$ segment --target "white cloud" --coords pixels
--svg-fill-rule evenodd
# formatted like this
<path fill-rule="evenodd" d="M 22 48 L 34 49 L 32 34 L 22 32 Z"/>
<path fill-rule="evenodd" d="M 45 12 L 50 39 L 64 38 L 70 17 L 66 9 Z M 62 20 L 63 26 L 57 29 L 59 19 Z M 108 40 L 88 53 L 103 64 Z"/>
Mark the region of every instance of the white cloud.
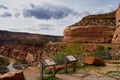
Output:
<path fill-rule="evenodd" d="M 94 14 L 96 13 L 100 13 L 109 12 L 113 10 L 117 7 L 117 5 L 119 2 L 119 0 L 106 0 L 102 1 L 98 0 L 65 0 L 0 0 L 0 4 L 1 4 L 6 7 L 8 7 L 8 9 L 1 8 L 0 10 L 0 14 L 4 14 L 6 12 L 10 13 L 13 16 L 9 17 L 5 17 L 7 18 L 0 17 L 0 30 L 7 30 L 23 32 L 37 33 L 42 34 L 59 35 L 63 35 L 63 30 L 68 26 L 74 23 L 79 21 L 82 17 L 89 14 L 90 13 Z M 51 10 L 55 8 L 57 6 L 58 8 L 62 6 L 70 9 L 74 11 L 73 15 L 71 11 L 68 16 L 58 19 L 50 18 L 49 20 L 39 19 L 37 19 L 34 17 L 25 18 L 23 14 L 23 10 L 26 9 L 32 9 L 31 4 L 35 5 L 35 6 L 47 8 L 50 7 L 49 10 Z M 52 7 L 48 6 L 50 5 L 54 5 Z M 34 9 L 34 6 L 33 7 Z"/>

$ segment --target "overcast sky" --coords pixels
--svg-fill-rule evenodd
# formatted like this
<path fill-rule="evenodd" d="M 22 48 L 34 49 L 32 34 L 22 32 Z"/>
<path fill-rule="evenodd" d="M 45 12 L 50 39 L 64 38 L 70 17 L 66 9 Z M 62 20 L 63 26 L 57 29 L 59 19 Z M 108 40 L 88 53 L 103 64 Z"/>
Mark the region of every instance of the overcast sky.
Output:
<path fill-rule="evenodd" d="M 110 12 L 116 9 L 118 5 L 120 2 L 120 0 L 0 0 L 0 30 L 5 30 L 21 32 L 25 32 L 42 34 L 55 35 L 63 35 L 63 30 L 68 26 L 76 22 L 77 22 L 83 17 L 90 14 L 94 14 Z"/>

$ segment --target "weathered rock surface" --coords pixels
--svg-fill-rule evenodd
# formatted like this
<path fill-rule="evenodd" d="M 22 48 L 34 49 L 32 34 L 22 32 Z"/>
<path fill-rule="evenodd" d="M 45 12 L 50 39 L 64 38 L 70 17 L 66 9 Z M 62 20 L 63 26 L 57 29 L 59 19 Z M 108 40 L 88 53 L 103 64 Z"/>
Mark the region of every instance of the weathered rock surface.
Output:
<path fill-rule="evenodd" d="M 116 28 L 112 27 L 107 26 L 109 27 L 105 27 L 99 26 L 100 27 L 96 26 L 85 26 L 81 27 L 70 27 L 65 29 L 64 32 L 64 37 L 63 41 L 68 42 L 73 42 L 80 41 L 86 43 L 86 42 L 91 43 L 111 43 L 112 38 L 113 36 L 113 32 L 114 34 L 115 29 Z"/>
<path fill-rule="evenodd" d="M 113 37 L 112 42 L 114 44 L 120 44 L 120 4 L 119 6 L 116 13 L 116 30 Z"/>
<path fill-rule="evenodd" d="M 25 80 L 24 77 L 23 72 L 21 71 L 17 71 L 15 72 L 9 72 L 5 74 L 0 76 L 0 80 Z"/>
<path fill-rule="evenodd" d="M 44 58 L 52 56 L 55 54 L 57 54 L 55 53 L 65 45 L 61 43 L 50 44 L 43 41 L 33 42 L 25 41 L 27 42 L 16 42 L 12 41 L 14 42 L 5 42 L 1 45 L 0 46 L 0 55 L 3 55 L 8 57 L 15 58 L 19 61 L 26 62 L 24 61 L 33 62 L 36 60 L 41 59 L 39 58 Z"/>
<path fill-rule="evenodd" d="M 63 41 L 68 42 L 73 42 L 77 41 L 93 43 L 111 43 L 113 36 L 113 35 L 115 31 L 115 24 L 116 26 L 115 20 L 116 22 L 115 17 L 115 15 L 116 11 L 113 12 L 105 14 L 93 15 L 92 15 L 84 17 L 82 20 L 68 27 L 64 30 L 64 37 Z"/>
<path fill-rule="evenodd" d="M 105 65 L 104 59 L 103 61 L 101 58 L 91 57 L 87 57 L 83 59 L 83 64 L 88 65 L 103 66 Z"/>

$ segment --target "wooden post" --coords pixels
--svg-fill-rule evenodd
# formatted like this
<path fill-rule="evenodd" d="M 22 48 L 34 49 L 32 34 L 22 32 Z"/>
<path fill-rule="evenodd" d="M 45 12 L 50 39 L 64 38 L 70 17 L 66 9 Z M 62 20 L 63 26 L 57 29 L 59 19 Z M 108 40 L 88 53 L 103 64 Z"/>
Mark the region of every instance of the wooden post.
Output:
<path fill-rule="evenodd" d="M 76 72 L 76 61 L 74 61 L 73 64 L 73 71 Z"/>
<path fill-rule="evenodd" d="M 40 80 L 43 80 L 43 65 L 41 61 L 40 62 Z"/>
<path fill-rule="evenodd" d="M 52 76 L 55 77 L 55 65 L 53 65 L 53 72 Z"/>
<path fill-rule="evenodd" d="M 65 74 L 67 74 L 67 60 L 65 58 L 65 64 L 64 68 L 65 70 Z"/>
<path fill-rule="evenodd" d="M 107 48 L 107 62 L 109 59 L 109 50 Z"/>

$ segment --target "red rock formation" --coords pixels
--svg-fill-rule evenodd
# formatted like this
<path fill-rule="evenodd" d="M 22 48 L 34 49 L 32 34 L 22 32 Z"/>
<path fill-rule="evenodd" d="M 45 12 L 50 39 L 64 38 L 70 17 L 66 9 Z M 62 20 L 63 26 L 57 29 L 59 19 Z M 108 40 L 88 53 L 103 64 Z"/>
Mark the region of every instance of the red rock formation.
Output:
<path fill-rule="evenodd" d="M 70 26 L 64 30 L 64 36 L 63 41 L 68 42 L 75 42 L 77 41 L 87 43 L 87 42 L 90 43 L 111 43 L 115 29 L 115 24 L 116 26 L 115 19 L 115 15 L 116 11 L 113 12 L 104 14 L 94 15 L 90 15 L 85 17 L 80 21 Z"/>
<path fill-rule="evenodd" d="M 118 8 L 117 7 L 116 18 L 116 30 L 113 37 L 112 42 L 114 44 L 120 44 L 120 4 Z"/>
<path fill-rule="evenodd" d="M 19 59 L 19 61 L 23 60 L 22 61 L 26 59 L 27 61 L 32 62 L 35 60 L 39 59 L 40 58 L 44 58 L 45 56 L 49 56 L 53 54 L 51 54 L 50 53 L 50 51 L 52 51 L 51 53 L 57 53 L 55 52 L 59 49 L 57 47 L 60 45 L 55 46 L 57 45 L 54 46 L 54 45 L 48 47 L 47 44 L 49 44 L 49 42 L 58 41 L 60 40 L 58 39 L 62 37 L 56 36 L 43 35 L 35 34 L 24 33 L 12 32 L 4 31 L 0 31 L 0 55 L 4 55 L 5 56 Z M 32 56 L 28 54 L 32 54 L 34 56 Z M 49 52 L 49 55 L 48 53 L 46 52 Z"/>
<path fill-rule="evenodd" d="M 0 80 L 25 80 L 24 77 L 23 72 L 21 71 L 18 71 L 14 72 L 9 72 L 0 76 Z"/>
<path fill-rule="evenodd" d="M 82 63 L 84 64 L 91 65 L 100 66 L 104 66 L 105 64 L 105 63 L 102 59 L 94 57 L 87 57 L 85 58 L 84 58 Z"/>
<path fill-rule="evenodd" d="M 9 57 L 18 59 L 20 61 L 22 60 L 23 61 L 25 60 L 29 62 L 32 62 L 41 58 L 44 58 L 52 56 L 55 54 L 57 54 L 55 53 L 65 45 L 61 43 L 53 43 L 55 44 L 51 43 L 48 43 L 40 41 L 36 42 L 28 42 L 30 41 L 22 42 L 16 42 L 12 41 L 14 42 L 5 42 L 1 44 L 3 45 L 0 45 L 0 55 L 3 55 Z"/>
<path fill-rule="evenodd" d="M 113 36 L 113 32 L 114 34 L 115 28 L 113 27 L 105 27 L 91 26 L 88 26 L 84 27 L 70 27 L 65 29 L 64 33 L 64 37 L 63 41 L 68 42 L 74 42 L 79 41 L 84 42 L 87 43 L 85 42 L 92 43 L 111 43 L 112 38 Z"/>

